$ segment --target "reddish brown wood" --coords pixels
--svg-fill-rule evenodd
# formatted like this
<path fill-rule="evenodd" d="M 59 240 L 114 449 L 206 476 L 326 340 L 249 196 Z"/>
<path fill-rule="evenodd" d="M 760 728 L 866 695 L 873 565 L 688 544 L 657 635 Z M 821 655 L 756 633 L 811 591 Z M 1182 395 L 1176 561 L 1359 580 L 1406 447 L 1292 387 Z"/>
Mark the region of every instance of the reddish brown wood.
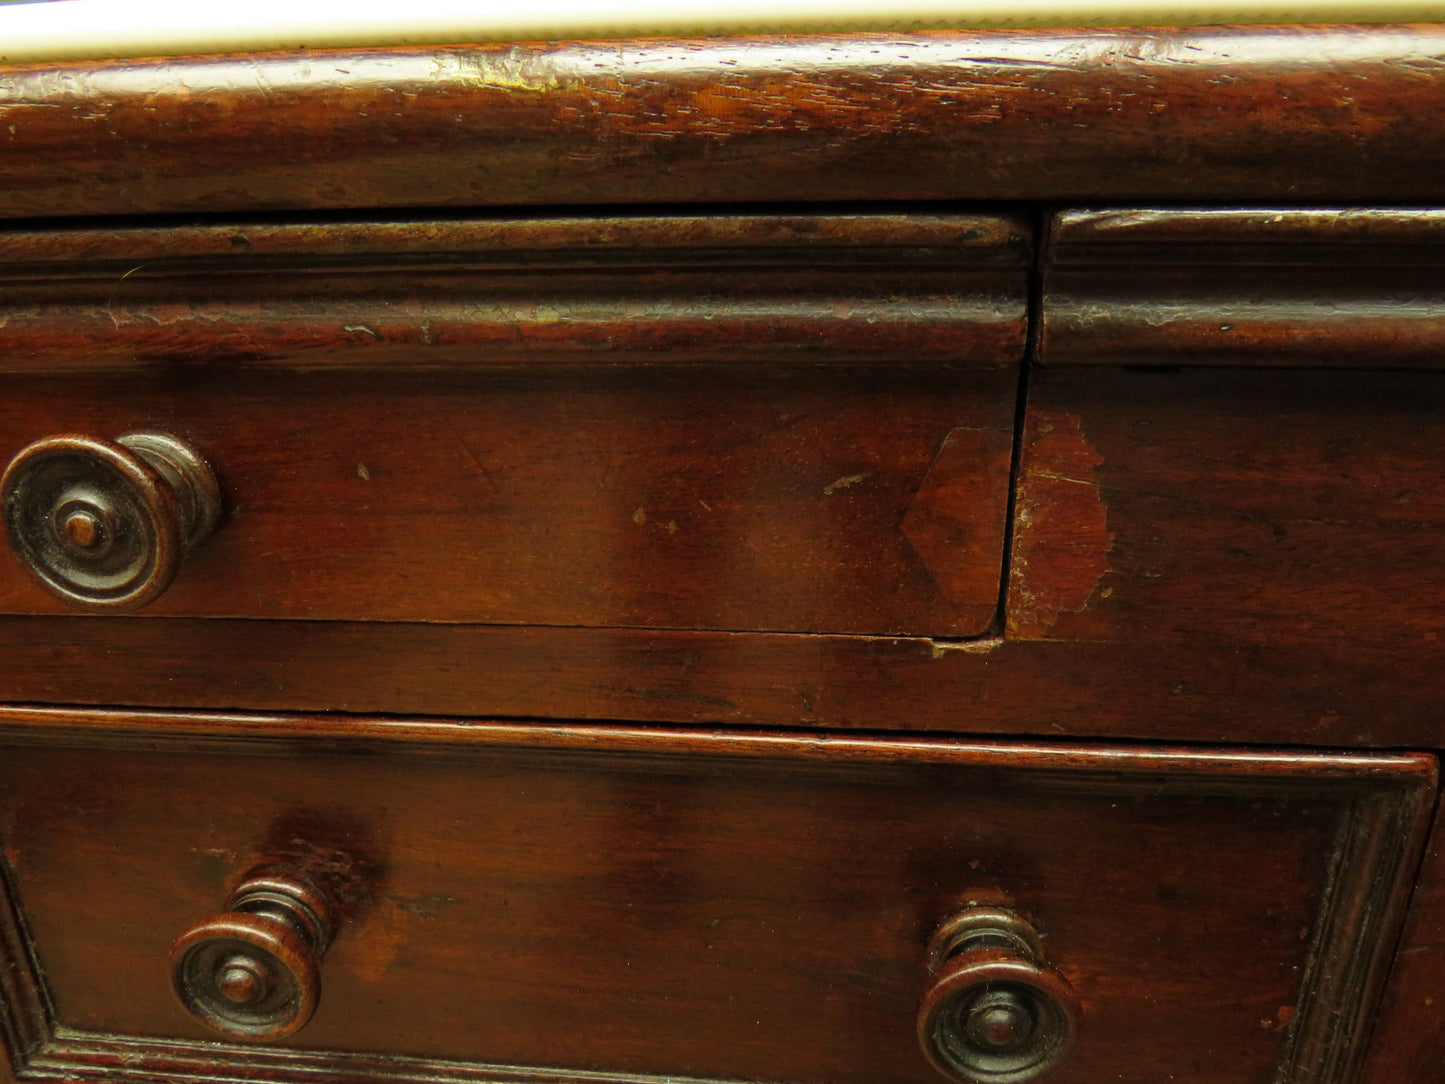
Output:
<path fill-rule="evenodd" d="M 469 713 L 537 717 L 929 729 L 996 733 L 1368 745 L 1439 746 L 1438 577 L 1432 577 L 1445 511 L 1438 502 L 1441 390 L 1434 375 L 1249 372 L 1158 373 L 1080 369 L 1035 374 L 1014 535 L 1009 639 L 963 650 L 933 641 L 486 628 L 121 621 L 78 626 L 55 618 L 0 620 L 0 696 L 7 700 L 279 709 Z M 866 492 L 854 485 L 825 499 Z"/>
<path fill-rule="evenodd" d="M 1163 1074 L 1208 1062 L 1211 1078 L 1343 1082 L 1367 1021 L 1434 790 L 1432 757 L 991 745 L 918 740 L 728 734 L 375 719 L 343 730 L 328 717 L 191 717 L 6 711 L 0 836 L 59 1020 L 57 1039 L 27 1063 L 42 1076 L 115 1064 L 104 1046 L 75 1031 L 137 1036 L 127 1071 L 167 1078 L 168 1039 L 204 1036 L 171 1002 L 163 969 L 119 1000 L 88 982 L 96 967 L 139 976 L 234 869 L 314 830 L 376 846 L 377 902 L 355 914 L 327 956 L 327 997 L 306 1032 L 284 1044 L 317 1051 L 290 1064 L 373 1077 L 399 1051 L 442 1059 L 441 1079 L 464 1077 L 470 1063 L 761 1079 L 934 1080 L 914 1036 L 930 934 L 942 920 L 972 902 L 1017 910 L 1047 932 L 1049 957 L 1080 995 L 1086 1025 L 1069 1065 L 1086 1080 L 1126 1056 Z M 269 1063 L 216 1046 L 205 1055 L 211 1073 L 265 1079 Z"/>
<path fill-rule="evenodd" d="M 1445 457 L 1445 387 L 1435 375 L 1214 371 L 1159 372 L 1079 369 L 1040 372 L 1032 382 L 1019 481 L 1020 505 L 1029 515 L 1016 526 L 1008 635 L 1065 640 L 1125 640 L 1192 645 L 1207 642 L 1236 646 L 1378 642 L 1404 667 L 1435 653 L 1440 614 L 1445 608 L 1445 582 L 1427 573 L 1445 542 L 1445 498 L 1438 483 Z M 1050 588 L 1031 596 L 1034 581 Z"/>
<path fill-rule="evenodd" d="M 1439 240 L 1445 232 L 1445 212 L 1435 209 L 1242 210 L 1241 209 L 1067 211 L 1055 216 L 1050 233 L 1042 306 L 1041 357 L 1047 364 L 1167 364 L 1344 368 L 1441 368 L 1445 353 L 1445 265 Z"/>
<path fill-rule="evenodd" d="M 182 586 L 146 612 L 232 616 L 975 635 L 992 626 L 998 606 L 1016 373 L 1023 347 L 1028 228 L 1017 217 L 750 215 L 711 218 L 557 219 L 28 232 L 0 236 L 14 262 L 0 278 L 0 370 L 9 370 L 0 455 L 55 432 L 157 427 L 189 437 L 214 463 L 226 487 L 227 527 Z M 20 612 L 57 610 L 11 572 L 0 576 L 0 607 Z M 552 368 L 587 359 L 648 364 L 639 370 Z"/>
<path fill-rule="evenodd" d="M 733 724 L 1168 740 L 1436 748 L 1441 742 L 1437 655 L 1349 638 L 1310 646 L 1136 640 L 951 642 L 917 639 L 318 622 L 42 618 L 0 618 L 0 697 L 9 702 L 367 712 L 415 712 L 550 719 L 634 720 L 649 723 Z"/>
<path fill-rule="evenodd" d="M 993 555 L 1003 549 L 1008 509 L 996 503 L 995 494 L 1008 488 L 1012 458 L 1012 432 L 997 428 L 958 428 L 950 432 L 910 500 L 900 525 L 902 532 L 944 596 L 962 605 L 988 597 L 997 589 L 999 566 Z M 839 481 L 851 486 L 868 480 L 853 474 Z"/>
<path fill-rule="evenodd" d="M 333 51 L 12 67 L 0 77 L 0 208 L 9 216 L 484 205 L 935 199 L 1076 200 L 1240 199 L 1429 201 L 1445 194 L 1445 143 L 1438 128 L 1445 82 L 1436 60 L 1445 48 L 1440 27 L 1324 27 L 990 31 L 735 39 L 653 40 Z"/>
<path fill-rule="evenodd" d="M 223 912 L 205 918 L 182 933 L 169 950 L 173 989 L 183 1008 L 205 1026 L 227 1038 L 269 1042 L 298 1032 L 311 1020 L 321 999 L 321 960 L 336 934 L 335 914 L 338 910 L 302 866 L 271 864 L 249 872 L 233 890 Z"/>
<path fill-rule="evenodd" d="M 1440 264 L 1438 246 L 1445 237 L 1445 214 L 1436 207 L 1343 206 L 1209 207 L 1145 207 L 1058 210 L 1051 216 L 1046 263 L 1052 267 L 1105 266 L 1143 259 L 1176 266 L 1216 267 L 1225 263 L 1250 267 L 1286 263 L 1341 268 L 1352 259 L 1380 263 Z M 1359 276 L 1359 286 L 1369 285 L 1367 276 Z"/>
<path fill-rule="evenodd" d="M 53 1039 L 54 1029 L 46 997 L 39 979 L 31 945 L 25 932 L 10 881 L 7 862 L 0 860 L 0 1081 L 13 1082 L 28 1064 Z"/>
<path fill-rule="evenodd" d="M 1440 748 L 1441 386 L 1441 366 L 1445 171 L 1445 34 L 1419 27 L 1081 31 L 469 47 L 18 68 L 0 76 L 0 217 L 69 216 L 0 231 L 0 445 L 87 426 L 176 430 L 216 457 L 232 503 L 217 543 L 147 618 L 68 618 L 0 567 L 0 701 L 322 711 L 317 718 L 10 711 L 0 785 L 0 1078 L 56 1081 L 560 1081 L 684 1076 L 852 1082 L 932 1080 L 913 1033 L 931 929 L 972 902 L 1016 908 L 1048 936 L 1047 957 L 1082 998 L 1081 1040 L 1064 1076 L 1340 1084 L 1354 1080 L 1434 793 L 1431 757 L 982 745 L 821 733 L 846 728 L 1320 746 Z M 283 1052 L 221 1047 L 168 1000 L 162 958 L 169 939 L 218 905 L 253 860 L 335 858 L 364 852 L 368 891 L 351 894 L 321 1016 Z M 1429 1080 L 1442 1038 L 1433 995 L 1441 872 L 1431 856 L 1366 1080 Z M 1044 368 L 1031 376 L 1008 555 L 1004 518 L 1031 230 L 1023 215 L 959 215 L 918 200 L 1249 201 L 1254 208 L 1063 210 L 1051 229 L 1034 320 Z M 76 230 L 75 215 L 401 208 L 413 221 L 111 221 Z M 815 727 L 815 735 L 670 733 L 558 725 L 562 718 Z M 506 725 L 350 714 L 388 711 L 530 719 Z M 565 213 L 490 221 L 472 208 L 529 203 Z M 1020 1019 L 999 1002 L 978 1033 L 1003 1043 Z M 576 204 L 649 204 L 645 215 L 569 217 Z M 667 216 L 661 204 L 738 202 L 745 212 Z M 818 201 L 880 200 L 852 214 L 800 214 Z M 221 984 L 243 998 L 258 980 L 238 962 Z"/>
<path fill-rule="evenodd" d="M 1066 1064 L 1077 1036 L 1080 1005 L 1072 986 L 1047 962 L 1040 933 L 1013 912 L 999 907 L 971 907 L 946 920 L 932 936 L 927 953 L 931 983 L 921 1000 L 918 1017 L 919 1043 L 936 1070 L 959 1084 L 1021 1084 L 1045 1078 Z"/>
<path fill-rule="evenodd" d="M 623 269 L 660 266 L 745 267 L 866 265 L 872 267 L 989 265 L 1014 268 L 1028 264 L 1031 248 L 1031 216 L 999 210 L 982 213 L 916 207 L 901 215 L 895 210 L 827 209 L 785 211 L 730 208 L 725 211 L 616 212 L 603 216 L 578 211 L 527 217 L 477 215 L 328 218 L 320 221 L 292 222 L 251 218 L 179 224 L 135 218 L 121 225 L 55 227 L 12 224 L 0 231 L 1 277 L 12 280 L 49 275 L 96 278 L 171 275 L 180 270 L 236 271 L 263 265 L 270 271 L 288 268 L 388 267 L 411 270 L 461 265 L 473 269 L 575 267 Z"/>
<path fill-rule="evenodd" d="M 1014 394 L 1012 371 L 894 366 L 890 370 L 825 368 L 608 369 L 412 374 L 358 372 L 302 374 L 223 368 L 192 372 L 0 378 L 0 460 L 47 433 L 157 427 L 185 437 L 213 463 L 225 494 L 226 518 L 210 542 L 188 559 L 185 573 L 145 614 L 223 616 L 968 635 L 987 630 L 997 614 Z M 930 501 L 963 545 L 948 555 L 917 551 L 900 525 L 950 435 L 960 429 L 980 457 L 971 488 L 949 490 Z M 0 610 L 63 613 L 10 554 L 0 558 Z"/>
<path fill-rule="evenodd" d="M 46 436 L 20 450 L 0 477 L 0 494 L 8 542 L 37 585 L 73 608 L 113 612 L 138 608 L 155 599 L 171 585 L 185 556 L 207 540 L 221 512 L 221 497 L 215 475 L 201 454 L 166 433 L 134 432 L 109 440 L 76 434 Z"/>
<path fill-rule="evenodd" d="M 1008 632 L 1012 639 L 1043 640 L 1060 614 L 1080 612 L 1091 602 L 1100 580 L 1109 572 L 1108 558 L 1114 540 L 1106 508 L 1093 473 L 1103 460 L 1081 431 L 1079 416 L 1036 405 L 1027 414 L 1020 474 L 1016 486 L 1009 578 Z"/>
<path fill-rule="evenodd" d="M 986 368 L 1017 364 L 1023 343 L 1024 276 L 1032 231 L 1016 215 L 747 215 L 598 217 L 281 225 L 235 223 L 219 226 L 0 232 L 0 371 L 89 371 L 109 367 L 211 368 L 219 363 L 300 367 L 391 367 L 408 371 L 456 366 L 606 363 L 936 363 Z"/>
<path fill-rule="evenodd" d="M 1439 1052 L 1445 1044 L 1445 997 L 1440 988 L 1440 976 L 1445 965 L 1445 837 L 1441 831 L 1441 815 L 1437 812 L 1428 850 L 1423 863 L 1382 1006 L 1379 1025 L 1370 1040 L 1369 1054 L 1361 1080 L 1366 1084 L 1392 1084 L 1397 1081 L 1430 1079 L 1439 1063 Z"/>

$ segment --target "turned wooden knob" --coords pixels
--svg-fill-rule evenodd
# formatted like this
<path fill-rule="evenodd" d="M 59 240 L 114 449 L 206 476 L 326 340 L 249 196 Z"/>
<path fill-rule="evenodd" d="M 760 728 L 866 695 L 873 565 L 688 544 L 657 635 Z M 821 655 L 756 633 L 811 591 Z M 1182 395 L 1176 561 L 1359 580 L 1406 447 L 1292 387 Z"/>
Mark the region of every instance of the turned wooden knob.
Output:
<path fill-rule="evenodd" d="M 946 1078 L 969 1084 L 1021 1084 L 1042 1079 L 1062 1064 L 1071 1049 L 1078 1026 L 1079 1003 L 1067 981 L 1045 962 L 1041 942 L 1033 928 L 1018 916 L 1004 909 L 979 907 L 961 913 L 942 925 L 929 943 L 928 962 L 932 982 L 923 997 L 918 1014 L 918 1036 L 925 1055 Z"/>
<path fill-rule="evenodd" d="M 172 946 L 170 957 L 174 989 L 184 1008 L 205 1025 L 229 1037 L 253 1040 L 277 1039 L 301 1029 L 313 1015 L 321 997 L 319 963 L 334 934 L 332 912 L 324 896 L 310 881 L 292 871 L 264 869 L 251 872 L 231 896 L 226 913 L 207 918 L 183 934 Z"/>
<path fill-rule="evenodd" d="M 52 436 L 30 445 L 17 455 L 0 479 L 0 499 L 10 543 L 35 578 L 49 591 L 74 606 L 95 610 L 124 610 L 138 608 L 160 595 L 172 582 L 184 556 L 201 544 L 214 528 L 220 512 L 220 491 L 214 474 L 201 455 L 176 438 L 157 432 L 136 432 L 108 441 L 77 435 Z"/>

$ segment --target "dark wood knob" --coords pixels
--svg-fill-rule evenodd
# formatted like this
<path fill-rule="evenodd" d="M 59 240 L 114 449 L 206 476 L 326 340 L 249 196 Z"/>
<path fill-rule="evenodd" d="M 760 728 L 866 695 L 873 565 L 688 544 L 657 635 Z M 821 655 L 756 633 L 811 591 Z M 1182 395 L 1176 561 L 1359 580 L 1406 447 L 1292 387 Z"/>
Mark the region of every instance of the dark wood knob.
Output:
<path fill-rule="evenodd" d="M 160 595 L 173 581 L 184 555 L 194 550 L 212 532 L 220 513 L 219 487 L 212 469 L 198 453 L 176 438 L 158 432 L 136 432 L 111 441 L 76 435 L 53 436 L 27 446 L 9 465 L 0 481 L 0 496 L 10 544 L 42 586 L 74 606 L 94 610 L 126 610 L 140 607 Z"/>
<path fill-rule="evenodd" d="M 929 944 L 928 959 L 931 982 L 919 1006 L 918 1031 L 921 1045 L 930 1062 L 948 1079 L 969 1084 L 1021 1084 L 1042 1079 L 1062 1064 L 1073 1044 L 1078 1027 L 1079 1003 L 1067 981 L 1045 962 L 1040 937 L 1030 925 L 1014 913 L 999 908 L 974 908 L 959 914 L 940 927 Z"/>
<path fill-rule="evenodd" d="M 207 1026 L 229 1037 L 252 1040 L 277 1039 L 297 1031 L 309 1021 L 321 998 L 319 963 L 334 934 L 332 909 L 323 895 L 311 882 L 294 871 L 266 869 L 251 872 L 232 895 L 226 912 L 204 920 L 184 933 L 172 946 L 170 957 L 174 989 L 185 1009 Z"/>

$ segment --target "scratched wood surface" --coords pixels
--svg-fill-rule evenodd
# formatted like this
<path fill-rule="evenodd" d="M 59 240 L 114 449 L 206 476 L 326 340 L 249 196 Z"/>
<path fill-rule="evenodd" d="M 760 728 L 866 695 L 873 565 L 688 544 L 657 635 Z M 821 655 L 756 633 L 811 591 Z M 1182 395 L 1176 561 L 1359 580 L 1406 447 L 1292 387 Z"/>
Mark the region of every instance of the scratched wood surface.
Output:
<path fill-rule="evenodd" d="M 911 1033 L 922 940 L 946 910 L 978 892 L 1030 911 L 1094 1023 L 1061 1081 L 1111 1079 L 1127 1064 L 1158 1078 L 1344 1083 L 1360 1060 L 1433 793 L 1431 757 L 1213 753 L 1031 746 L 565 727 L 566 719 L 1234 743 L 1439 749 L 1443 406 L 1442 353 L 1445 32 L 1436 27 L 1004 32 L 379 50 L 15 68 L 0 73 L 0 218 L 237 213 L 237 220 L 17 224 L 0 233 L 0 440 L 165 423 L 214 455 L 236 501 L 221 534 L 150 617 L 64 617 L 5 565 L 0 589 L 0 701 L 204 709 L 192 715 L 12 711 L 0 771 L 0 1079 L 499 1080 L 478 1062 L 813 1082 L 930 1080 Z M 286 1051 L 207 1046 L 163 990 L 165 946 L 215 907 L 244 866 L 283 839 L 361 846 L 386 874 L 328 962 L 324 1015 Z M 1366 1073 L 1367 1084 L 1430 1080 L 1445 1031 L 1437 994 L 1443 866 L 1438 845 L 1427 858 Z M 941 214 L 939 200 L 1240 203 L 1251 207 L 1063 211 L 1046 249 L 1008 555 L 1002 523 L 1029 242 L 1026 217 Z M 398 221 L 278 221 L 285 214 L 389 209 Z M 377 712 L 516 717 L 515 726 L 376 718 Z M 642 214 L 567 220 L 557 207 L 629 204 Z M 699 492 L 729 520 L 705 526 L 678 511 Z M 807 202 L 866 201 L 853 215 L 796 215 Z M 531 220 L 476 218 L 470 208 L 543 207 Z M 206 715 L 235 708 L 326 713 L 315 718 Z M 509 468 L 472 470 L 495 447 Z"/>
<path fill-rule="evenodd" d="M 293 624 L 14 616 L 0 620 L 0 695 L 9 700 L 195 707 L 470 713 L 512 716 L 1046 734 L 1434 747 L 1440 742 L 1436 629 L 1442 599 L 1433 569 L 1445 512 L 1436 499 L 1443 387 L 1435 374 L 1207 370 L 1157 372 L 1080 368 L 1036 371 L 1032 380 L 1014 531 L 1006 636 L 969 647 L 928 639 L 714 635 L 702 632 L 452 627 L 394 623 Z"/>
<path fill-rule="evenodd" d="M 1031 381 L 1020 471 L 1006 634 L 1025 640 L 1143 640 L 1162 644 L 1311 645 L 1348 641 L 1389 646 L 1402 660 L 1433 651 L 1445 582 L 1430 573 L 1445 534 L 1445 504 L 1436 481 L 1445 464 L 1445 382 L 1437 375 L 1215 370 L 1042 369 Z"/>
<path fill-rule="evenodd" d="M 107 440 L 136 429 L 159 429 L 190 441 L 220 475 L 225 513 L 220 530 L 146 614 L 971 636 L 993 627 L 999 604 L 1017 379 L 1024 344 L 1029 228 L 1018 216 L 753 215 L 485 219 L 0 231 L 0 463 L 41 437 L 76 432 Z M 0 612 L 64 613 L 12 556 L 0 563 Z"/>
<path fill-rule="evenodd" d="M 295 368 L 388 367 L 407 371 L 488 365 L 761 363 L 874 364 L 934 362 L 984 368 L 1016 364 L 1023 348 L 1024 275 L 1032 259 L 1032 225 L 1019 214 L 729 214 L 418 218 L 287 223 L 236 220 L 206 224 L 0 230 L 0 371 L 94 371 L 105 368 L 208 368 L 223 364 Z"/>
<path fill-rule="evenodd" d="M 10 702 L 369 712 L 409 712 L 529 718 L 943 731 L 960 733 L 1434 748 L 1441 742 L 1437 657 L 1433 650 L 1350 639 L 1307 645 L 1157 642 L 1142 639 L 949 642 L 929 639 L 420 624 L 35 616 L 0 618 L 0 696 Z"/>
<path fill-rule="evenodd" d="M 1151 365 L 1256 366 L 1355 369 L 1439 369 L 1445 356 L 1445 267 L 1440 241 L 1445 234 L 1445 214 L 1438 209 L 1363 208 L 1320 209 L 1146 208 L 1062 212 L 1052 217 L 1043 272 L 1039 357 L 1048 365 Z"/>
<path fill-rule="evenodd" d="M 991 626 L 998 608 L 1015 392 L 1013 374 L 1002 369 L 962 377 L 945 367 L 882 370 L 784 367 L 677 371 L 639 368 L 441 374 L 196 372 L 49 377 L 0 375 L 0 462 L 49 434 L 76 432 L 106 437 L 152 427 L 186 438 L 214 465 L 226 511 L 213 539 L 187 560 L 174 586 L 142 612 L 153 615 L 911 634 L 975 635 Z M 68 607 L 34 583 L 16 553 L 0 557 L 0 611 L 62 614 Z"/>
<path fill-rule="evenodd" d="M 349 895 L 344 927 L 324 960 L 319 1014 L 281 1048 L 322 1052 L 364 1079 L 397 1056 L 462 1062 L 612 1073 L 818 1082 L 933 1081 L 914 1032 L 929 932 L 969 900 L 1019 908 L 1046 934 L 1049 957 L 1080 993 L 1086 1028 L 1060 1079 L 1096 1081 L 1120 1061 L 1210 1081 L 1281 1079 L 1340 1084 L 1359 1048 L 1433 789 L 1433 759 L 1417 755 L 1335 756 L 805 738 L 392 720 L 339 729 L 333 718 L 198 718 L 7 711 L 0 832 L 10 883 L 23 907 L 57 1025 L 71 1033 L 33 1055 L 42 1069 L 102 1058 L 80 1032 L 132 1037 L 133 1065 L 165 1061 L 165 1041 L 208 1038 L 172 1000 L 164 956 L 173 937 L 219 907 L 231 885 L 257 860 L 321 864 Z M 221 1047 L 206 1052 L 212 1075 L 265 1076 L 266 1060 Z M 101 976 L 128 976 L 121 997 Z"/>
<path fill-rule="evenodd" d="M 396 207 L 931 199 L 1070 200 L 1233 199 L 1433 201 L 1445 194 L 1445 143 L 1439 127 L 1445 93 L 1445 31 L 1437 26 L 988 31 L 731 39 L 651 40 L 336 51 L 11 67 L 0 73 L 0 215 L 14 217 Z"/>

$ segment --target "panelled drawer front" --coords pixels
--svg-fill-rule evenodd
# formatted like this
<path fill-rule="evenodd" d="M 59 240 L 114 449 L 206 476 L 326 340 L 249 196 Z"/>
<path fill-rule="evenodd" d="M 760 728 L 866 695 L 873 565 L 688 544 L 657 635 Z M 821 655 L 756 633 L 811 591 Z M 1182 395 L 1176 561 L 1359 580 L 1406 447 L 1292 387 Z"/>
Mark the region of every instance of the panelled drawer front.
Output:
<path fill-rule="evenodd" d="M 219 523 L 145 615 L 974 636 L 990 628 L 998 611 L 1017 382 L 1024 341 L 1028 230 L 1011 219 L 963 215 L 470 222 L 0 234 L 0 463 L 49 436 L 78 434 L 103 443 L 138 431 L 179 437 L 216 472 L 222 497 Z M 115 494 L 77 496 L 63 478 L 48 488 L 11 487 L 6 506 L 82 566 L 100 559 L 95 523 Z M 0 566 L 0 613 L 68 612 L 9 557 Z"/>
<path fill-rule="evenodd" d="M 1273 754 L 551 728 L 386 720 L 339 725 L 335 720 L 118 715 L 7 711 L 0 816 L 9 892 L 34 945 L 34 961 L 10 960 L 19 975 L 38 968 L 40 993 L 11 976 L 8 1009 L 19 1076 L 40 1079 L 101 1066 L 120 1077 L 202 1071 L 239 1079 L 301 1074 L 512 1079 L 532 1070 L 857 1084 L 936 1080 L 915 1033 L 931 933 L 970 906 L 1006 908 L 1038 930 L 1050 965 L 1079 999 L 1080 1031 L 1057 1080 L 1138 1079 L 1344 1081 L 1366 1024 L 1417 853 L 1435 776 L 1431 757 Z M 320 1009 L 298 1034 L 246 1051 L 185 1044 L 213 1037 L 174 1001 L 166 956 L 174 938 L 220 907 L 245 873 L 259 863 L 286 863 L 342 886 L 340 931 L 322 962 Z"/>

